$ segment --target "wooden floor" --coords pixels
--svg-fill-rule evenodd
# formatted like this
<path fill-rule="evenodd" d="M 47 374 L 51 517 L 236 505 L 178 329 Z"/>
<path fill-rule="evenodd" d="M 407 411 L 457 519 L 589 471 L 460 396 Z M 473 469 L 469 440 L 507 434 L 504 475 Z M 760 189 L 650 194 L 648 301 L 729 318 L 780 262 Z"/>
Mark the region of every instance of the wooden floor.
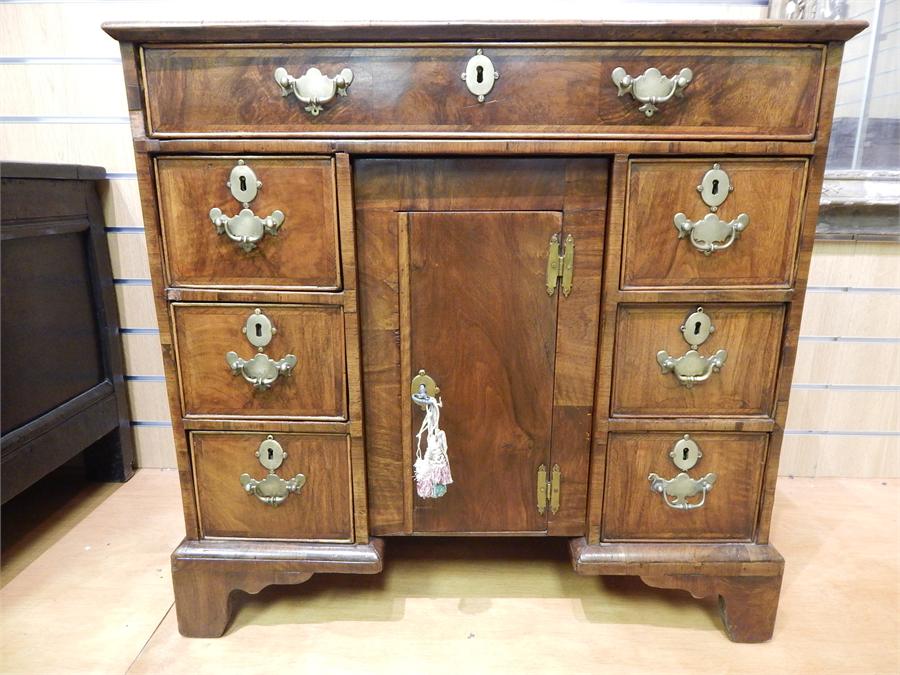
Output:
<path fill-rule="evenodd" d="M 298 587 L 268 588 L 257 596 L 242 595 L 235 618 L 225 637 L 215 640 L 184 639 L 177 632 L 167 556 L 183 536 L 176 472 L 143 470 L 121 488 L 84 488 L 30 530 L 4 522 L 17 541 L 4 545 L 0 661 L 2 673 L 306 673 L 476 674 L 485 673 L 841 673 L 900 673 L 900 523 L 900 481 L 853 479 L 782 479 L 776 505 L 773 540 L 788 560 L 775 638 L 763 645 L 734 645 L 722 634 L 714 604 L 692 600 L 686 592 L 651 590 L 632 578 L 580 578 L 570 570 L 562 540 L 389 540 L 384 574 L 370 577 L 320 575 Z M 7 510 L 21 521 L 20 503 Z"/>

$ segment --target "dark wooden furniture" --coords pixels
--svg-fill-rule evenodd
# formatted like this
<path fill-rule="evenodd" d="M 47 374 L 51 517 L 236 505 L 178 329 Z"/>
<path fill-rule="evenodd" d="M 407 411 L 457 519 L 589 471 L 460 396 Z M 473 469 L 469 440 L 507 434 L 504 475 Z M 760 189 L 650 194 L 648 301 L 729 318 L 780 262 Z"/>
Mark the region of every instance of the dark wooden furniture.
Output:
<path fill-rule="evenodd" d="M 2 497 L 4 502 L 84 450 L 89 478 L 124 481 L 133 475 L 134 448 L 131 432 L 116 301 L 102 211 L 95 183 L 105 178 L 105 169 L 90 166 L 0 163 L 0 237 L 2 244 Z"/>
<path fill-rule="evenodd" d="M 121 45 L 178 454 L 187 536 L 172 558 L 180 630 L 190 636 L 219 636 L 227 627 L 231 591 L 306 581 L 314 573 L 377 573 L 382 566 L 383 537 L 437 534 L 567 536 L 576 573 L 639 575 L 649 584 L 720 597 L 727 633 L 738 642 L 771 637 L 784 563 L 768 540 L 779 456 L 843 43 L 864 23 L 699 22 L 695 23 L 458 24 L 323 26 L 296 24 L 106 25 Z M 412 399 L 422 369 L 439 385 L 453 481 L 442 496 L 422 498 L 413 480 L 421 409 Z M 441 495 L 430 483 L 421 494 Z"/>

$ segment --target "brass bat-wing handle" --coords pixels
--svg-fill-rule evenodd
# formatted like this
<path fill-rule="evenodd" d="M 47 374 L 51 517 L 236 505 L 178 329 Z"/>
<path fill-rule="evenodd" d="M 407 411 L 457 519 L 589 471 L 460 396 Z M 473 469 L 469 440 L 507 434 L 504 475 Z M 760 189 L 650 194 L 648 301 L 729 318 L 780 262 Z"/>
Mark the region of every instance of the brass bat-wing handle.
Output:
<path fill-rule="evenodd" d="M 317 116 L 324 110 L 323 105 L 329 103 L 337 96 L 347 96 L 347 91 L 353 80 L 353 73 L 351 69 L 345 68 L 333 78 L 325 75 L 317 68 L 313 67 L 309 68 L 304 75 L 296 78 L 288 74 L 286 69 L 279 67 L 274 71 L 274 78 L 281 90 L 282 96 L 287 96 L 293 93 L 296 98 L 305 105 L 304 109 L 313 116 Z"/>
<path fill-rule="evenodd" d="M 674 97 L 682 97 L 685 89 L 693 79 L 693 72 L 688 68 L 682 68 L 677 75 L 666 77 L 656 68 L 650 67 L 641 75 L 634 77 L 630 75 L 621 67 L 617 67 L 612 72 L 611 77 L 618 90 L 618 96 L 629 94 L 637 101 L 641 103 L 639 110 L 645 114 L 648 118 L 653 116 L 658 110 L 658 105 L 665 103 Z"/>
<path fill-rule="evenodd" d="M 280 376 L 290 376 L 298 361 L 296 355 L 288 354 L 276 361 L 261 352 L 248 360 L 239 357 L 236 352 L 230 351 L 224 357 L 234 376 L 240 374 L 245 380 L 253 385 L 255 389 L 264 390 L 270 389 Z"/>
<path fill-rule="evenodd" d="M 684 213 L 677 213 L 674 217 L 674 225 L 680 240 L 688 235 L 692 245 L 699 251 L 708 256 L 716 251 L 727 249 L 733 244 L 749 224 L 749 215 L 742 213 L 729 222 L 721 220 L 716 213 L 708 213 L 699 221 L 690 221 Z"/>
<path fill-rule="evenodd" d="M 664 479 L 655 473 L 651 473 L 648 477 L 651 490 L 660 494 L 668 507 L 679 510 L 688 510 L 700 508 L 705 504 L 707 493 L 713 488 L 718 476 L 714 473 L 709 473 L 698 479 L 692 479 L 687 473 L 683 472 L 671 479 Z M 696 502 L 689 502 L 688 498 L 701 494 L 700 500 Z"/>

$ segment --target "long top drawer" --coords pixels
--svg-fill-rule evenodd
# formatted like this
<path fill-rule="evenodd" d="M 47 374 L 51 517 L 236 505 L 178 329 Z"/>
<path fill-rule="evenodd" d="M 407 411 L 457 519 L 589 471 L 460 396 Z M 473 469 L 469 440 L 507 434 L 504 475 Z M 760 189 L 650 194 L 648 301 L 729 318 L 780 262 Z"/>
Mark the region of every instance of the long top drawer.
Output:
<path fill-rule="evenodd" d="M 598 137 L 624 136 L 659 137 L 809 139 L 814 136 L 824 65 L 824 46 L 807 44 L 568 44 L 496 45 L 492 44 L 439 45 L 277 46 L 261 44 L 231 45 L 145 46 L 142 51 L 145 104 L 149 134 L 160 137 L 188 135 L 231 136 L 267 136 L 470 135 Z M 343 74 L 350 84 L 328 101 L 330 82 L 321 79 L 317 92 L 322 100 L 312 107 L 289 91 L 284 95 L 274 76 L 279 67 L 296 79 L 314 67 L 327 79 Z M 491 61 L 479 73 L 473 65 L 473 77 L 492 77 L 491 68 L 499 74 L 481 103 L 461 76 L 478 49 Z M 666 93 L 675 86 L 664 82 L 648 89 L 652 68 L 668 79 L 690 70 L 689 81 L 665 101 L 637 101 L 632 91 L 647 99 L 647 91 Z M 612 75 L 617 71 L 633 78 L 646 77 L 621 94 Z"/>

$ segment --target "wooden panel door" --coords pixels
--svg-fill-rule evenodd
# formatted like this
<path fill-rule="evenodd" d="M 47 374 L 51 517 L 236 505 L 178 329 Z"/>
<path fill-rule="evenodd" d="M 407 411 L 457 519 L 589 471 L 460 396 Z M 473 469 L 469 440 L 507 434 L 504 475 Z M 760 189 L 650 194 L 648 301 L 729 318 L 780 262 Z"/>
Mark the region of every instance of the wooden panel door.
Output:
<path fill-rule="evenodd" d="M 409 378 L 424 368 L 440 385 L 443 404 L 441 421 L 448 438 L 448 451 L 454 482 L 440 499 L 414 497 L 413 528 L 415 532 L 525 532 L 546 530 L 546 518 L 535 507 L 536 475 L 539 465 L 549 463 L 558 295 L 548 295 L 545 288 L 547 246 L 552 235 L 561 231 L 562 219 L 559 212 L 436 212 L 401 214 L 401 258 L 408 257 L 407 301 L 409 322 Z M 411 405 L 411 438 L 424 414 Z"/>
<path fill-rule="evenodd" d="M 354 196 L 358 252 L 369 525 L 374 535 L 426 533 L 544 533 L 555 536 L 580 536 L 585 530 L 608 165 L 606 157 L 433 157 L 429 158 L 363 158 L 354 162 Z M 433 376 L 443 391 L 442 427 L 447 433 L 453 483 L 442 498 L 418 498 L 413 480 L 414 442 L 424 414 L 409 400 L 411 377 L 421 368 Z M 547 253 L 551 236 L 557 233 L 574 236 L 574 277 L 571 295 L 546 294 Z M 539 513 L 537 505 L 537 468 L 560 466 L 559 510 Z"/>

